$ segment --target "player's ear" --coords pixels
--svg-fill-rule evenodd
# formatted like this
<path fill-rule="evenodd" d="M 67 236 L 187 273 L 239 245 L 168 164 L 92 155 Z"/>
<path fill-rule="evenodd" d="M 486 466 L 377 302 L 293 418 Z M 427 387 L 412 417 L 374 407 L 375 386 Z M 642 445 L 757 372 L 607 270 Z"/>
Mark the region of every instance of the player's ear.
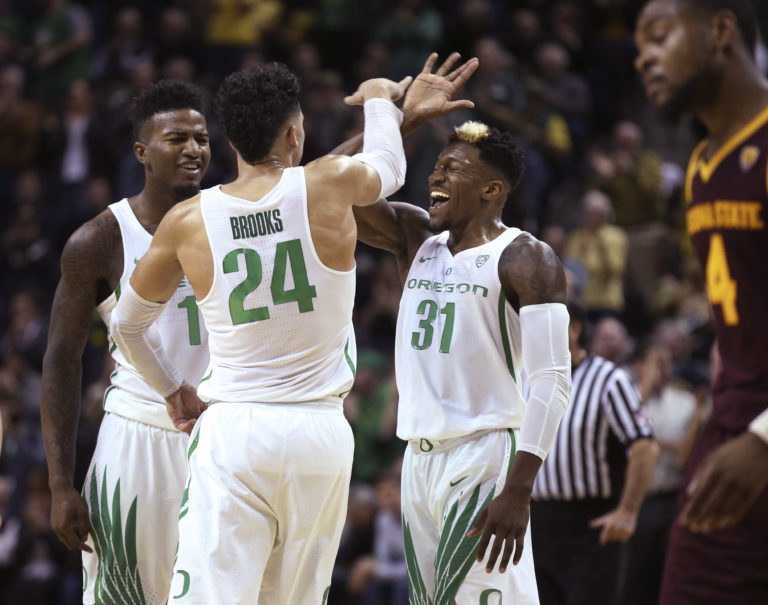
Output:
<path fill-rule="evenodd" d="M 146 165 L 148 160 L 147 153 L 147 145 L 139 141 L 135 141 L 133 146 L 133 150 L 134 154 L 137 159 L 142 165 Z"/>
<path fill-rule="evenodd" d="M 733 46 L 736 39 L 739 35 L 738 21 L 734 13 L 730 10 L 725 9 L 717 12 L 712 18 L 710 22 L 710 27 L 711 35 L 715 48 L 721 52 Z"/>
<path fill-rule="evenodd" d="M 496 199 L 504 194 L 504 185 L 502 181 L 498 179 L 490 180 L 486 185 L 482 195 L 482 198 L 487 201 L 491 201 Z"/>
<path fill-rule="evenodd" d="M 293 125 L 288 128 L 286 135 L 286 141 L 288 145 L 289 149 L 296 149 L 299 145 L 297 127 Z"/>

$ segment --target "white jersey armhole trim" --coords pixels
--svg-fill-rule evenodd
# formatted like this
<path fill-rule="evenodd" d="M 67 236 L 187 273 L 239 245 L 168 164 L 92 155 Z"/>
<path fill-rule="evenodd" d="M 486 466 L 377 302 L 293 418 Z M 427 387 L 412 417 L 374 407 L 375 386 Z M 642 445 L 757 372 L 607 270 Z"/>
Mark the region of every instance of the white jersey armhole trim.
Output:
<path fill-rule="evenodd" d="M 118 225 L 121 235 L 121 244 L 123 260 L 123 264 L 122 271 L 115 287 L 107 297 L 94 307 L 97 312 L 110 308 L 110 303 L 112 308 L 117 304 L 117 289 L 121 287 L 122 279 L 126 274 L 128 268 L 127 261 L 128 263 L 125 247 L 126 235 L 123 229 L 123 226 L 113 208 L 115 206 L 123 202 L 130 208 L 126 198 L 123 198 L 117 202 L 109 205 L 107 208 L 113 215 Z"/>
<path fill-rule="evenodd" d="M 218 272 L 216 266 L 216 259 L 214 254 L 208 225 L 205 212 L 202 204 L 207 203 L 206 197 L 208 199 L 207 190 L 200 191 L 200 210 L 205 233 L 212 259 L 212 270 L 213 274 L 211 283 L 208 291 L 204 297 L 196 301 L 197 305 L 205 304 L 209 301 L 216 286 L 218 281 Z"/>
<path fill-rule="evenodd" d="M 356 261 L 350 270 L 342 271 L 333 269 L 324 264 L 319 258 L 312 235 L 309 219 L 308 197 L 309 195 L 306 182 L 304 167 L 297 167 L 300 172 L 299 177 L 303 187 L 304 191 L 303 203 L 304 207 L 304 222 L 311 253 L 319 267 L 332 275 L 345 276 L 356 272 Z"/>

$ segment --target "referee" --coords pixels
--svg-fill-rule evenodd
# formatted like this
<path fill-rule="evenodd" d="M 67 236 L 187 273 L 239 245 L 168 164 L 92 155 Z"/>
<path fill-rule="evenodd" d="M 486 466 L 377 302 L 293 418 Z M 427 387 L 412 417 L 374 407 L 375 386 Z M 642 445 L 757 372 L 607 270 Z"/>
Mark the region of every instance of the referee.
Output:
<path fill-rule="evenodd" d="M 560 425 L 556 439 L 537 476 L 532 496 L 531 513 L 532 545 L 541 605 L 607 605 L 616 602 L 617 582 L 621 543 L 627 541 L 634 532 L 638 513 L 652 475 L 658 451 L 650 423 L 641 410 L 640 397 L 628 373 L 608 360 L 587 353 L 584 341 L 585 309 L 580 303 L 570 302 L 568 308 L 570 314 L 569 343 L 573 366 L 571 400 Z"/>

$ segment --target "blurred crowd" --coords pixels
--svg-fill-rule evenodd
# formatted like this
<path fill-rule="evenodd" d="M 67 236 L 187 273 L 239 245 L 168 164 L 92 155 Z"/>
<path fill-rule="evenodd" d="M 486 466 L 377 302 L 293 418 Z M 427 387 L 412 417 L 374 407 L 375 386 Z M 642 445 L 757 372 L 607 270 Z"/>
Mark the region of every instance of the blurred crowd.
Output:
<path fill-rule="evenodd" d="M 527 174 L 505 209 L 505 222 L 530 231 L 554 247 L 566 269 L 570 294 L 587 305 L 590 350 L 632 368 L 662 451 L 650 497 L 673 497 L 691 440 L 707 415 L 713 337 L 701 272 L 684 234 L 682 194 L 687 156 L 702 132 L 695 122 L 665 127 L 648 107 L 634 72 L 633 26 L 642 0 L 389 0 L 214 0 L 138 1 L 0 0 L 0 411 L 5 432 L 0 467 L 0 603 L 79 604 L 80 566 L 77 553 L 68 553 L 50 529 L 50 506 L 39 412 L 41 360 L 46 346 L 48 315 L 59 272 L 58 256 L 70 232 L 113 202 L 141 190 L 144 171 L 133 155 L 128 109 L 137 93 L 163 77 L 193 82 L 204 91 L 213 157 L 203 187 L 233 179 L 235 161 L 209 108 L 219 82 L 233 70 L 271 60 L 283 61 L 302 79 L 306 137 L 304 162 L 326 153 L 362 128 L 362 113 L 342 101 L 364 79 L 381 75 L 396 79 L 417 73 L 430 51 L 479 57 L 480 67 L 461 93 L 477 106 L 430 123 L 405 140 L 409 177 L 396 199 L 427 206 L 427 178 L 451 128 L 471 117 L 514 132 L 525 149 Z M 361 245 L 357 254 L 358 284 L 355 319 L 360 356 L 356 385 L 344 406 L 357 440 L 348 520 L 329 601 L 331 605 L 408 603 L 400 524 L 398 467 L 404 445 L 395 438 L 397 394 L 393 373 L 394 330 L 401 289 L 393 259 Z M 76 482 L 83 479 L 102 416 L 102 397 L 110 369 L 104 327 L 95 317 L 85 356 Z M 658 516 L 642 514 L 636 538 L 651 537 Z M 625 577 L 646 572 L 630 562 Z M 768 10 L 756 2 L 763 19 Z"/>

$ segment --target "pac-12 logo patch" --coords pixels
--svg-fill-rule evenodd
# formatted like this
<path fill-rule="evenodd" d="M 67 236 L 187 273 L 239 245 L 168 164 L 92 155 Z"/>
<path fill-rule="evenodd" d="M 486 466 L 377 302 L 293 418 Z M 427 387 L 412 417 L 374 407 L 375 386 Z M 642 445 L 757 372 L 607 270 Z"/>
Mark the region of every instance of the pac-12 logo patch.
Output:
<path fill-rule="evenodd" d="M 478 268 L 485 264 L 488 259 L 489 259 L 489 255 L 479 255 L 476 259 L 476 265 Z"/>
<path fill-rule="evenodd" d="M 751 145 L 745 147 L 741 150 L 740 157 L 740 165 L 742 172 L 746 173 L 755 165 L 760 155 L 760 151 L 758 147 Z"/>

